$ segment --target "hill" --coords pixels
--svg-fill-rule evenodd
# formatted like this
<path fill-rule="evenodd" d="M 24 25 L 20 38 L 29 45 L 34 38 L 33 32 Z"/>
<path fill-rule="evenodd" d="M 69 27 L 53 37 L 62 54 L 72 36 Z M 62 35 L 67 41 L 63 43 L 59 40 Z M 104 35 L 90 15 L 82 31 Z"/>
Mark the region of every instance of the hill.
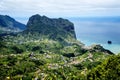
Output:
<path fill-rule="evenodd" d="M 27 24 L 27 29 L 22 32 L 20 32 L 15 35 L 8 35 L 0 37 L 0 75 L 1 73 L 0 78 L 2 80 L 33 80 L 31 79 L 38 80 L 87 80 L 87 74 L 99 65 L 101 65 L 104 60 L 114 54 L 108 50 L 104 49 L 103 47 L 99 45 L 95 45 L 88 47 L 84 46 L 84 44 L 79 41 L 77 41 L 74 29 L 74 24 L 69 21 L 65 19 L 60 18 L 56 19 L 52 19 L 45 16 L 35 15 L 33 15 L 29 20 Z"/>
<path fill-rule="evenodd" d="M 44 39 L 44 38 L 60 41 L 65 41 L 76 40 L 76 36 L 74 28 L 74 24 L 66 19 L 62 19 L 62 18 L 55 19 L 49 18 L 45 16 L 41 16 L 37 14 L 35 15 L 34 15 L 31 17 L 30 17 L 26 27 L 28 28 L 24 31 L 23 30 L 23 35 L 26 34 L 34 34 L 32 35 L 38 34 L 38 36 L 35 37 L 38 37 L 39 36 L 40 39 Z"/>
<path fill-rule="evenodd" d="M 4 33 L 13 32 L 19 32 L 25 30 L 25 25 L 19 22 L 7 15 L 0 15 L 0 33 Z"/>

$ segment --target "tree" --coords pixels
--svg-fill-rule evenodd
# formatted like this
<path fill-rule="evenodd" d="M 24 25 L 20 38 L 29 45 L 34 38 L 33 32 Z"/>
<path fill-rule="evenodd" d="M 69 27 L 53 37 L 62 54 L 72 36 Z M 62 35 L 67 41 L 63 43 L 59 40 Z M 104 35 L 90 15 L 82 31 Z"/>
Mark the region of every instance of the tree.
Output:
<path fill-rule="evenodd" d="M 92 70 L 91 71 L 87 76 L 88 80 L 120 80 L 120 75 L 119 77 L 120 73 L 120 55 L 115 55 L 113 56 L 112 56 L 103 62 L 102 65 L 97 66 L 97 67 Z"/>

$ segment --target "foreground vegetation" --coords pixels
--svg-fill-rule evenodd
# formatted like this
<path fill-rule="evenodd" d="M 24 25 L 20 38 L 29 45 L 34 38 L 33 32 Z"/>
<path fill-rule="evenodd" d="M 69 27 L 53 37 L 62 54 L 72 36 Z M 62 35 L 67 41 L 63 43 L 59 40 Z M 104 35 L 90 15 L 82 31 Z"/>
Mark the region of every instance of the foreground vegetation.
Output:
<path fill-rule="evenodd" d="M 33 54 L 26 53 L 22 54 L 16 54 L 4 55 L 0 55 L 1 59 L 0 57 L 0 79 L 3 80 L 9 78 L 14 80 L 19 79 L 28 80 L 35 79 L 35 78 L 39 80 L 43 79 L 46 80 L 65 80 L 70 80 L 75 79 L 75 80 L 79 79 L 84 80 L 86 79 L 86 75 L 91 69 L 95 67 L 103 61 L 100 61 L 105 59 L 105 56 L 101 53 L 93 53 L 92 55 L 96 56 L 94 57 L 89 57 L 89 54 L 87 53 L 83 55 L 69 58 L 61 55 L 59 54 L 52 53 L 44 54 Z M 96 59 L 98 58 L 97 56 L 101 57 L 103 59 Z"/>
<path fill-rule="evenodd" d="M 120 75 L 119 77 L 120 73 L 120 55 L 114 55 L 116 56 L 112 56 L 110 57 L 106 60 L 100 65 L 99 65 L 90 71 L 91 72 L 87 75 L 87 79 L 90 80 L 120 80 Z"/>
<path fill-rule="evenodd" d="M 120 57 L 119 55 L 112 55 L 101 51 L 99 46 L 97 47 L 95 47 L 89 50 L 85 49 L 80 42 L 75 42 L 71 45 L 67 46 L 65 46 L 56 41 L 45 39 L 45 40 L 29 42 L 25 42 L 21 44 L 8 41 L 5 41 L 1 39 L 0 44 L 0 51 L 1 49 L 0 56 L 0 80 L 35 80 L 61 80 L 102 80 L 114 80 L 112 79 L 118 80 L 120 79 L 119 74 L 120 67 L 119 63 L 120 63 L 119 57 Z"/>

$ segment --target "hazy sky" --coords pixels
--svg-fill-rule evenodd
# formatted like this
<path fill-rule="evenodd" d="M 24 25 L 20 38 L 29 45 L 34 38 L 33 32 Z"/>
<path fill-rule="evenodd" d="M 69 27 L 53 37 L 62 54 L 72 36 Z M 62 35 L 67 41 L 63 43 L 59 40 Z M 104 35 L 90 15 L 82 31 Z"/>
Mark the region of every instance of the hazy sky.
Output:
<path fill-rule="evenodd" d="M 4 14 L 4 15 L 6 14 L 11 16 L 15 18 L 19 18 L 19 19 L 24 17 L 28 17 L 34 14 L 37 14 L 46 15 L 50 17 L 73 17 L 90 16 L 119 16 L 120 14 L 120 0 L 0 0 L 0 14 Z"/>

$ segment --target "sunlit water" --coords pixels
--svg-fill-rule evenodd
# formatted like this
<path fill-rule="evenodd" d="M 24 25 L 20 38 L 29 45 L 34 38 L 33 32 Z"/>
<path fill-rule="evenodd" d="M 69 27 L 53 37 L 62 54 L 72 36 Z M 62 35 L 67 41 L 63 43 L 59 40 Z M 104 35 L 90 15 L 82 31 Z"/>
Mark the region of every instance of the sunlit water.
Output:
<path fill-rule="evenodd" d="M 118 53 L 120 53 L 120 17 L 114 17 L 108 18 L 109 17 L 105 18 L 71 18 L 70 20 L 74 23 L 77 37 L 77 39 L 84 43 L 87 46 L 89 46 L 93 44 L 99 44 L 103 46 L 104 48 L 108 49 L 117 54 Z M 112 44 L 108 44 L 107 42 L 108 40 L 112 41 Z"/>

